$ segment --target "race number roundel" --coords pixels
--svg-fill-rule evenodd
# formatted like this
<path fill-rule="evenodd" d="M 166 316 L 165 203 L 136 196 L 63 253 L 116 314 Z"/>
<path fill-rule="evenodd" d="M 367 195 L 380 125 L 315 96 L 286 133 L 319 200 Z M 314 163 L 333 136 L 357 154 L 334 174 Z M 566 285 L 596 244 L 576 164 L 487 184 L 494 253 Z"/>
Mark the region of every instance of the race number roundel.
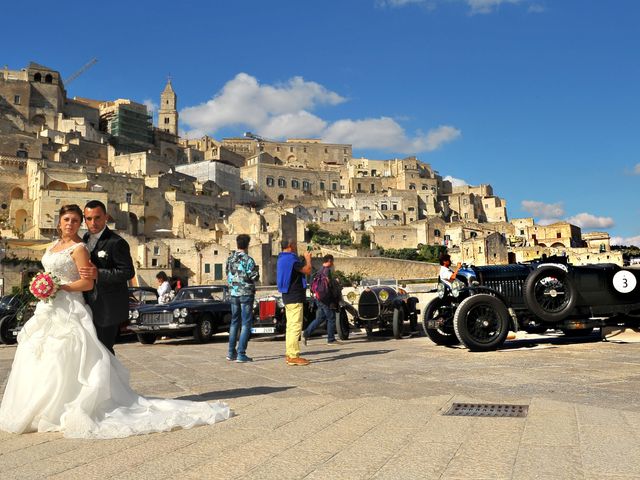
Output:
<path fill-rule="evenodd" d="M 634 290 L 637 282 L 635 276 L 631 272 L 627 271 L 619 271 L 614 275 L 613 279 L 613 283 L 614 287 L 618 292 L 623 293 L 628 293 Z"/>

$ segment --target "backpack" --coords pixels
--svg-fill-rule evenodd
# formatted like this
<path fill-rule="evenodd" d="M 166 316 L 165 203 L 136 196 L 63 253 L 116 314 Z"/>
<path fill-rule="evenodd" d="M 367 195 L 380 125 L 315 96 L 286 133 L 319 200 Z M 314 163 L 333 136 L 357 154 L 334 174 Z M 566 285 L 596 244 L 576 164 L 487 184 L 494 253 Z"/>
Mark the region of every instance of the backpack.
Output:
<path fill-rule="evenodd" d="M 329 277 L 325 274 L 323 270 L 316 273 L 312 281 L 310 288 L 312 295 L 318 300 L 324 303 L 328 303 L 332 298 L 332 294 L 330 286 L 330 281 Z"/>

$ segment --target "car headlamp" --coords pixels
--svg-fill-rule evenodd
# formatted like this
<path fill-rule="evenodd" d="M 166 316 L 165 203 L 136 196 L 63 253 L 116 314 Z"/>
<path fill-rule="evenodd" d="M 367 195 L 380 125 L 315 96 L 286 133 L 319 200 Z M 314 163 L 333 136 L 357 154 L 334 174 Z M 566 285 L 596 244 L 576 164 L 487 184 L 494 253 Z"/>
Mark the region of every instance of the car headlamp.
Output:
<path fill-rule="evenodd" d="M 462 288 L 464 288 L 464 284 L 460 281 L 455 279 L 452 283 L 451 288 L 451 293 L 454 298 L 457 298 L 460 294 Z"/>
<path fill-rule="evenodd" d="M 437 291 L 437 295 L 440 299 L 444 298 L 446 292 L 446 288 L 444 284 L 440 283 L 438 283 L 436 291 Z"/>
<path fill-rule="evenodd" d="M 386 290 L 381 290 L 379 293 L 379 299 L 384 302 L 388 300 L 389 296 L 389 292 Z"/>
<path fill-rule="evenodd" d="M 187 317 L 188 313 L 188 312 L 187 308 L 184 308 L 180 309 L 180 317 L 185 318 Z"/>
<path fill-rule="evenodd" d="M 131 314 L 131 318 L 135 320 L 136 319 L 138 319 L 140 315 L 138 310 L 134 310 Z"/>
<path fill-rule="evenodd" d="M 347 294 L 347 299 L 351 304 L 356 303 L 356 302 L 358 298 L 358 294 L 354 291 L 352 291 Z"/>
<path fill-rule="evenodd" d="M 173 317 L 177 319 L 178 318 L 180 317 L 180 309 L 174 309 L 173 312 Z"/>

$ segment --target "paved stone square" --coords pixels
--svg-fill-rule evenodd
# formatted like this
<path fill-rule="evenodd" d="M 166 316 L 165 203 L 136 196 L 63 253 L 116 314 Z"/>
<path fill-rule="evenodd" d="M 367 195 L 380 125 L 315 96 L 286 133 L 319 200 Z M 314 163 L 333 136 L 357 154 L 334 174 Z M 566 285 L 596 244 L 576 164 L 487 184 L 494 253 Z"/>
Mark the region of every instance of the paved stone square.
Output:
<path fill-rule="evenodd" d="M 611 344 L 592 339 L 534 338 L 509 342 L 503 350 L 489 353 L 472 353 L 460 348 L 437 347 L 422 335 L 400 340 L 359 334 L 343 345 L 327 345 L 323 338 L 313 338 L 303 352 L 313 363 L 306 368 L 285 365 L 283 340 L 251 340 L 248 350 L 255 362 L 242 365 L 225 361 L 227 336 L 218 335 L 211 344 L 197 345 L 191 340 L 170 340 L 148 346 L 133 343 L 116 345 L 117 355 L 131 371 L 132 386 L 143 395 L 229 402 L 237 416 L 214 426 L 106 441 L 68 440 L 57 434 L 12 435 L 0 431 L 0 476 L 4 479 L 180 478 L 191 479 L 441 479 L 640 479 L 640 344 Z M 483 418 L 443 416 L 453 401 L 529 404 L 527 418 Z M 0 382 L 3 389 L 16 347 L 2 346 L 0 350 Z"/>

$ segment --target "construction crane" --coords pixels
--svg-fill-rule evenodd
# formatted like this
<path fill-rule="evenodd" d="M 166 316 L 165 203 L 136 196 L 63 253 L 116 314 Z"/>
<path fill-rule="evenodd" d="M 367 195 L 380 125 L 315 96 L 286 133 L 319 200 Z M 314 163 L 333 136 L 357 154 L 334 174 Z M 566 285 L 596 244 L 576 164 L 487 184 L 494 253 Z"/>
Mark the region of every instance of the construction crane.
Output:
<path fill-rule="evenodd" d="M 97 58 L 93 58 L 79 69 L 71 75 L 64 80 L 64 84 L 67 85 L 73 81 L 87 70 L 93 66 L 98 61 Z"/>

